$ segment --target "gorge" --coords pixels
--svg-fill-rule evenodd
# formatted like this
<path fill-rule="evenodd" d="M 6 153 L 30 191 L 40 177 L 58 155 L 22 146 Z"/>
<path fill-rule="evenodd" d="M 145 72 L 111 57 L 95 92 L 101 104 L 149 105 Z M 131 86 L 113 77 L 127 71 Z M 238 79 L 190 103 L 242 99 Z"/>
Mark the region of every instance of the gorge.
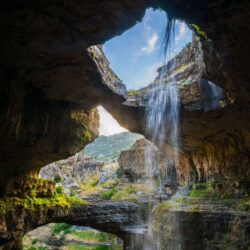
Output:
<path fill-rule="evenodd" d="M 248 56 L 249 52 L 249 0 L 198 1 L 174 0 L 164 1 L 141 0 L 137 1 L 127 0 L 57 1 L 30 0 L 26 1 L 2 0 L 0 4 L 1 79 L 0 96 L 1 143 L 0 150 L 0 249 L 22 249 L 22 238 L 25 233 L 48 223 L 66 223 L 79 226 L 88 226 L 115 235 L 123 240 L 125 249 L 184 249 L 249 249 L 250 222 L 249 218 L 250 170 L 250 97 Z M 102 105 L 122 126 L 132 132 L 143 135 L 155 144 L 150 149 L 159 160 L 154 180 L 157 186 L 171 189 L 171 199 L 143 188 L 134 191 L 135 183 L 143 184 L 143 170 L 140 165 L 141 149 L 150 143 L 141 139 L 120 154 L 119 164 L 124 166 L 124 175 L 115 186 L 106 188 L 103 197 L 111 190 L 119 191 L 123 200 L 112 192 L 109 199 L 92 202 L 75 195 L 64 194 L 54 180 L 38 179 L 39 170 L 46 165 L 73 156 L 98 137 L 99 117 L 96 107 Z M 183 20 L 194 33 L 192 43 L 188 44 L 171 60 L 159 68 L 158 75 L 152 84 L 139 90 L 130 92 L 110 67 L 100 45 L 130 28 L 143 18 L 147 8 L 162 9 L 171 20 Z M 139 193 L 152 193 L 154 197 L 152 226 L 155 236 L 156 248 L 148 243 L 145 234 L 135 234 L 131 227 L 141 227 L 144 218 L 148 216 L 144 201 L 138 200 Z M 173 101 L 173 97 L 178 95 L 175 105 L 174 116 L 167 117 L 161 101 L 157 107 L 155 96 L 150 94 L 160 81 L 164 87 L 172 78 L 177 83 L 178 89 L 170 89 L 168 97 L 163 90 L 163 102 Z M 152 126 L 155 134 L 150 133 L 148 111 L 153 106 L 156 119 L 161 115 L 159 127 Z M 169 130 L 169 123 L 176 119 L 178 107 L 178 128 Z M 154 203 L 159 198 L 165 201 L 158 205 Z M 147 248 L 140 246 L 141 242 L 146 242 Z M 175 141 L 168 134 L 175 134 Z"/>

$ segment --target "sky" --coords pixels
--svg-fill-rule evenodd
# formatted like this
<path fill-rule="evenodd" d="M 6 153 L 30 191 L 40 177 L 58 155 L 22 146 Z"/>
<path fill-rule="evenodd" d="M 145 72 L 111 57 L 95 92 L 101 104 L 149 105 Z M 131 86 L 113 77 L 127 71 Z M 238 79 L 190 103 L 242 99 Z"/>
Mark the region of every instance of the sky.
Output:
<path fill-rule="evenodd" d="M 106 42 L 103 46 L 103 50 L 110 63 L 110 66 L 127 87 L 127 89 L 137 89 L 147 85 L 152 82 L 157 75 L 157 68 L 164 63 L 163 50 L 165 31 L 167 20 L 166 13 L 163 11 L 150 9 L 146 9 L 146 12 L 142 22 L 138 23 L 133 27 L 121 35 L 114 38 Z M 184 47 L 186 43 L 190 41 L 192 36 L 192 32 L 188 28 L 183 22 L 177 21 L 175 31 L 175 48 L 176 54 Z"/>
<path fill-rule="evenodd" d="M 102 106 L 100 106 L 97 108 L 100 118 L 99 135 L 109 136 L 114 134 L 123 133 L 121 132 L 126 132 L 129 131 L 119 125 L 119 123 L 113 118 L 111 114 L 106 111 Z"/>

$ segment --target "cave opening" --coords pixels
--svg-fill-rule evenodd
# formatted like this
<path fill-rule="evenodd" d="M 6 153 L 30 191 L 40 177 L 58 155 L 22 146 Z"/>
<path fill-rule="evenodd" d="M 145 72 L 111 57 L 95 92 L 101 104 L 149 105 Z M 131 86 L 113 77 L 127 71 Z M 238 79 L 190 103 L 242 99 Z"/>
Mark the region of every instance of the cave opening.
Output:
<path fill-rule="evenodd" d="M 85 146 L 84 150 L 67 159 L 49 164 L 40 170 L 39 177 L 56 182 L 56 191 L 85 202 L 98 203 L 112 202 L 114 207 L 118 201 L 123 207 L 125 202 L 131 202 L 136 203 L 149 202 L 149 206 L 163 200 L 167 200 L 177 192 L 177 174 L 175 165 L 179 158 L 178 126 L 180 100 L 179 95 L 191 94 L 186 90 L 196 84 L 203 90 L 215 96 L 203 100 L 204 110 L 209 110 L 209 105 L 214 109 L 219 108 L 218 104 L 223 97 L 223 91 L 211 82 L 204 80 L 200 82 L 203 60 L 199 41 L 184 22 L 175 21 L 170 34 L 171 48 L 165 55 L 164 44 L 166 24 L 168 20 L 165 12 L 159 10 L 147 9 L 142 21 L 121 35 L 108 41 L 102 47 L 90 48 L 96 61 L 96 56 L 102 49 L 109 62 L 110 69 L 107 70 L 115 80 L 121 78 L 121 82 L 118 82 L 118 88 L 124 83 L 128 90 L 120 90 L 116 93 L 122 93 L 126 97 L 125 106 L 143 106 L 148 112 L 146 134 L 149 141 L 141 135 L 132 133 L 120 126 L 113 116 L 102 106 L 97 107 L 99 118 L 99 137 L 93 142 Z M 96 238 L 106 238 L 106 242 L 94 242 L 92 249 L 119 249 L 123 247 L 118 238 L 109 238 L 101 232 L 94 232 L 87 228 L 72 227 L 65 224 L 65 229 L 53 234 L 53 228 L 59 228 L 61 224 L 43 226 L 41 233 L 49 231 L 51 241 L 45 241 L 43 236 L 37 238 L 36 230 L 24 237 L 25 244 L 36 247 L 49 247 L 52 243 L 65 245 L 71 249 L 75 248 L 67 245 L 67 237 L 71 237 L 68 243 L 73 243 L 77 245 L 88 245 L 90 242 L 79 242 L 70 235 L 82 235 L 97 234 Z M 157 249 L 158 242 L 156 238 L 152 237 L 152 215 L 150 211 L 143 220 L 144 224 L 135 229 L 129 228 L 130 236 L 124 243 L 128 249 Z M 166 155 L 156 146 L 162 146 L 165 142 L 165 136 L 169 140 L 168 142 L 173 149 Z M 60 238 L 55 242 L 53 237 Z M 174 231 L 179 234 L 179 228 Z M 167 123 L 169 128 L 164 128 Z M 140 213 L 136 213 L 138 217 Z"/>
<path fill-rule="evenodd" d="M 171 51 L 172 55 L 165 55 L 166 32 L 167 34 L 170 30 L 166 30 L 166 26 L 169 21 L 168 16 L 164 10 L 148 8 L 146 11 L 143 19 L 131 28 L 120 35 L 105 42 L 102 47 L 105 55 L 110 62 L 110 66 L 126 86 L 129 92 L 132 93 L 137 90 L 147 86 L 153 82 L 158 75 L 159 67 L 163 66 L 165 57 L 166 58 L 170 59 L 179 53 L 185 46 L 192 41 L 192 31 L 184 22 L 176 20 L 174 24 L 173 31 L 171 32 L 170 43 L 174 39 L 175 48 Z"/>
<path fill-rule="evenodd" d="M 123 241 L 118 237 L 114 235 L 96 230 L 90 227 L 84 226 L 76 226 L 64 223 L 49 223 L 49 224 L 41 226 L 31 231 L 24 235 L 22 240 L 23 248 L 25 250 L 37 249 L 42 250 L 62 249 L 69 250 L 123 250 Z"/>

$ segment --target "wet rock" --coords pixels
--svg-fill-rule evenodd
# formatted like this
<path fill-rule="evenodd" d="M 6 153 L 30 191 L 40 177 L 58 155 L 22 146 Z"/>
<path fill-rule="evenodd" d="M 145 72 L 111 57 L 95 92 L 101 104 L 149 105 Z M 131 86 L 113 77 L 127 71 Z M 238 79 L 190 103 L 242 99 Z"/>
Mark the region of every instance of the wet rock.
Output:
<path fill-rule="evenodd" d="M 153 216 L 153 229 L 155 236 L 155 240 L 158 241 L 162 249 L 174 249 L 177 245 L 181 249 L 187 250 L 214 249 L 247 249 L 250 242 L 249 232 L 250 226 L 249 214 L 242 212 L 233 209 L 222 201 L 198 199 L 189 200 L 181 199 L 177 202 L 168 201 L 158 206 Z"/>

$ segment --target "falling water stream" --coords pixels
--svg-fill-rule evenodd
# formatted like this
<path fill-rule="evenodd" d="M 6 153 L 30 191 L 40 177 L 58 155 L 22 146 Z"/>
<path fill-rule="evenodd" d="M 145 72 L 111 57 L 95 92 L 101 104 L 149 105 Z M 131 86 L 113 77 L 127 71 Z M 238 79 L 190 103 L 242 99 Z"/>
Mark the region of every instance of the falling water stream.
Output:
<path fill-rule="evenodd" d="M 171 58 L 175 58 L 175 30 L 174 27 L 175 23 L 171 21 L 168 27 L 167 32 L 168 32 L 166 40 L 168 48 L 164 57 L 163 66 L 159 70 L 159 74 L 158 81 L 154 82 L 150 87 L 150 90 L 147 97 L 146 112 L 146 133 L 148 138 L 159 147 L 163 146 L 165 142 L 169 143 L 174 148 L 172 158 L 176 160 L 178 157 L 178 132 L 179 110 L 179 102 L 177 82 L 173 74 L 168 74 L 168 71 L 175 72 L 175 59 L 173 59 L 169 69 L 167 66 Z M 152 200 L 152 194 L 149 194 L 149 207 L 151 207 L 146 223 L 145 232 L 143 233 L 136 234 L 131 241 L 127 249 L 134 250 L 161 250 L 160 245 L 153 235 L 152 222 L 152 216 L 151 216 L 153 208 Z M 156 166 L 159 168 L 159 163 L 156 163 L 152 150 L 146 147 L 145 152 L 145 161 L 148 180 L 148 184 L 154 188 L 159 195 L 163 194 L 163 190 L 164 184 L 162 178 L 159 178 L 160 182 L 156 188 L 153 178 L 156 172 L 160 173 L 160 170 L 155 168 Z M 174 249 L 179 249 L 177 245 Z M 169 79 L 165 79 L 167 75 Z M 166 168 L 168 168 L 168 164 L 166 164 Z M 170 170 L 165 172 L 171 172 Z"/>

